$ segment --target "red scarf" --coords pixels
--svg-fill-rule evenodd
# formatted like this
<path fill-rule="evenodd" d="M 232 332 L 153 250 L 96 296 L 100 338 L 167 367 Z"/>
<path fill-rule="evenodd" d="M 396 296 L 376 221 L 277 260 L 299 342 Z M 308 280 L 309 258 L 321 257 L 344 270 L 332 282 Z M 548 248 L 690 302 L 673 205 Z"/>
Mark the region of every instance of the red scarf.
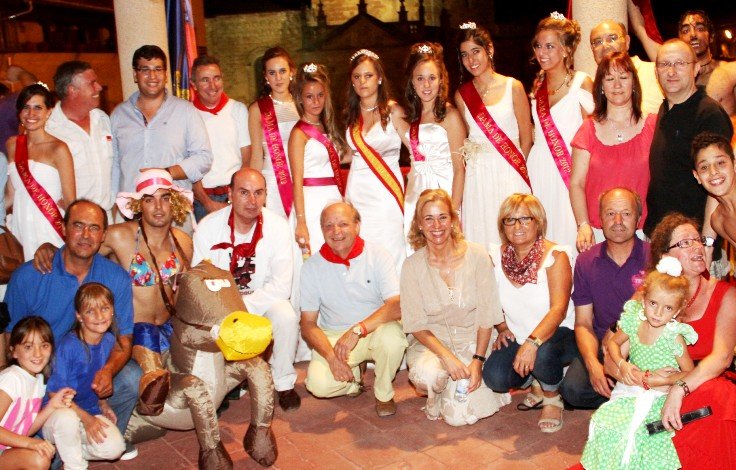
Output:
<path fill-rule="evenodd" d="M 523 285 L 527 283 L 536 284 L 539 267 L 542 261 L 544 250 L 543 238 L 539 237 L 534 243 L 531 249 L 524 259 L 520 261 L 517 258 L 515 248 L 509 243 L 502 253 L 502 270 L 508 279 L 518 284 Z"/>
<path fill-rule="evenodd" d="M 209 108 L 204 105 L 201 101 L 198 94 L 195 94 L 193 101 L 193 105 L 198 109 L 202 111 L 208 112 L 216 116 L 218 112 L 222 110 L 229 100 L 228 96 L 223 92 L 219 101 L 214 108 Z"/>
<path fill-rule="evenodd" d="M 322 246 L 319 251 L 322 256 L 329 262 L 337 264 L 341 264 L 350 267 L 350 260 L 355 258 L 360 255 L 363 251 L 365 243 L 363 239 L 357 235 L 353 246 L 346 259 L 339 257 L 325 242 Z"/>
<path fill-rule="evenodd" d="M 216 244 L 211 247 L 212 250 L 223 249 L 233 249 L 230 262 L 230 273 L 235 274 L 239 261 L 248 258 L 252 258 L 255 254 L 256 246 L 263 236 L 262 228 L 263 222 L 263 216 L 259 213 L 251 242 L 235 245 L 234 214 L 232 210 L 227 222 L 230 229 L 230 243 L 224 242 Z"/>

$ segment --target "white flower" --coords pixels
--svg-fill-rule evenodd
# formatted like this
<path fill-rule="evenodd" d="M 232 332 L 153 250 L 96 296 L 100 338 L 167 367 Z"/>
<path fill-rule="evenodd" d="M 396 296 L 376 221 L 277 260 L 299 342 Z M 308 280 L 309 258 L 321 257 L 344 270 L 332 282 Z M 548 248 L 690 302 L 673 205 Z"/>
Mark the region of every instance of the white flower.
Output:
<path fill-rule="evenodd" d="M 678 259 L 670 256 L 663 256 L 658 263 L 656 267 L 657 271 L 661 273 L 667 274 L 675 277 L 681 275 L 683 269 L 681 264 Z"/>

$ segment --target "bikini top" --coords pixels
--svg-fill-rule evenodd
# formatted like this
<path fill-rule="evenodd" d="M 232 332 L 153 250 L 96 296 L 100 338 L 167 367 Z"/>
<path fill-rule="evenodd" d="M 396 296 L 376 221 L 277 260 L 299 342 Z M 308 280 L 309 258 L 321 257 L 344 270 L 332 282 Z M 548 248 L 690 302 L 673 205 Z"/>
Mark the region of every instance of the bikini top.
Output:
<path fill-rule="evenodd" d="M 154 286 L 158 281 L 155 270 L 151 268 L 148 262 L 139 250 L 139 239 L 141 232 L 140 227 L 136 234 L 136 252 L 130 263 L 129 272 L 133 286 Z M 176 254 L 176 250 L 173 239 L 171 240 L 172 250 L 171 254 L 161 267 L 159 274 L 163 283 L 166 283 L 169 279 L 180 271 L 180 262 Z"/>

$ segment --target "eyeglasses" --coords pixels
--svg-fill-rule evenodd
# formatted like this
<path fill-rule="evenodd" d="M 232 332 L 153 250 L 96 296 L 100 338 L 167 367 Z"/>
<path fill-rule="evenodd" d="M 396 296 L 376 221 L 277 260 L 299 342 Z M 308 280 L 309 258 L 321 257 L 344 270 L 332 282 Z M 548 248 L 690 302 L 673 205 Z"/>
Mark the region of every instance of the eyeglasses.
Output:
<path fill-rule="evenodd" d="M 166 70 L 165 68 L 161 67 L 149 68 L 151 67 L 138 67 L 134 69 L 136 70 L 136 71 L 145 75 L 149 75 L 154 74 L 159 75 L 165 72 Z"/>
<path fill-rule="evenodd" d="M 502 223 L 506 226 L 514 226 L 518 222 L 523 226 L 529 225 L 535 218 L 531 216 L 523 216 L 521 217 L 507 217 L 502 219 Z"/>
<path fill-rule="evenodd" d="M 612 44 L 618 41 L 622 37 L 617 34 L 611 34 L 600 38 L 597 38 L 591 41 L 591 46 L 595 49 L 602 47 L 605 44 Z"/>
<path fill-rule="evenodd" d="M 661 71 L 665 71 L 673 67 L 679 72 L 685 70 L 687 65 L 695 63 L 694 61 L 689 61 L 677 60 L 673 62 L 668 61 L 662 62 L 656 62 L 656 68 Z"/>
<path fill-rule="evenodd" d="M 676 247 L 681 248 L 689 248 L 695 244 L 699 244 L 708 247 L 714 247 L 715 238 L 703 236 L 696 238 L 690 238 L 681 240 L 667 248 L 667 252 Z"/>

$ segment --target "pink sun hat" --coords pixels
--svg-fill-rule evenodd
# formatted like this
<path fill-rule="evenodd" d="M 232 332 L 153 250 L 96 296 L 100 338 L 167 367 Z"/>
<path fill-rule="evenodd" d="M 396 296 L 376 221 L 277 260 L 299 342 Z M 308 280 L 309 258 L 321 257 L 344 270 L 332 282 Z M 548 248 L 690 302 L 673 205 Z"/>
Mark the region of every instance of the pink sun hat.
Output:
<path fill-rule="evenodd" d="M 166 189 L 179 192 L 193 204 L 193 192 L 176 185 L 173 183 L 173 179 L 170 173 L 162 169 L 151 169 L 144 172 L 139 173 L 136 179 L 136 193 L 120 192 L 116 198 L 116 204 L 121 213 L 128 219 L 132 219 L 134 215 L 130 208 L 129 203 L 132 200 L 138 200 L 147 195 L 153 195 L 158 189 Z"/>

